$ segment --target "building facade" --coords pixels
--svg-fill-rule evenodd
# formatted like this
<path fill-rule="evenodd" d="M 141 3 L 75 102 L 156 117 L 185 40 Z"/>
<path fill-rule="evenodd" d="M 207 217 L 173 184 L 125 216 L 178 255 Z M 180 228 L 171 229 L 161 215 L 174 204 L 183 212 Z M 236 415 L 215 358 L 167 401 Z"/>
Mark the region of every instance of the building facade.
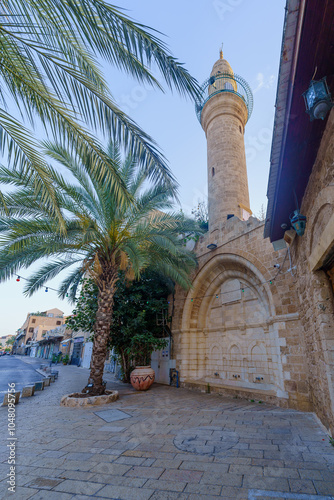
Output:
<path fill-rule="evenodd" d="M 326 427 L 334 432 L 334 241 L 334 108 L 319 119 L 306 111 L 303 95 L 310 85 L 311 80 L 318 81 L 326 77 L 330 93 L 334 96 L 334 61 L 332 49 L 334 42 L 334 2 L 322 2 L 315 0 L 288 0 L 287 5 L 279 78 L 268 190 L 268 208 L 264 234 L 275 244 L 284 238 L 288 243 L 295 277 L 298 309 L 300 314 L 304 344 L 295 360 L 296 364 L 305 364 L 306 376 L 303 382 L 308 391 L 311 405 Z M 292 228 L 291 215 L 297 208 L 306 219 L 305 234 L 298 234 Z M 318 110 L 326 106 L 322 94 Z M 291 384 L 298 385 L 298 380 L 291 379 Z M 316 101 L 312 90 L 312 101 Z"/>
<path fill-rule="evenodd" d="M 274 249 L 270 241 L 263 238 L 264 223 L 251 215 L 249 200 L 244 140 L 244 131 L 252 109 L 252 97 L 250 89 L 243 78 L 235 74 L 221 52 L 220 57 L 214 65 L 209 78 L 202 88 L 202 98 L 197 104 L 197 113 L 207 139 L 207 158 L 209 214 L 209 231 L 196 242 L 195 251 L 198 258 L 198 267 L 193 278 L 193 288 L 188 292 L 177 289 L 174 297 L 172 326 L 173 338 L 173 355 L 182 386 L 244 398 L 272 402 L 280 406 L 308 410 L 312 410 L 306 378 L 306 368 L 303 362 L 303 356 L 306 348 L 298 305 L 298 297 L 296 284 L 285 243 Z"/>
<path fill-rule="evenodd" d="M 33 313 L 28 313 L 25 322 L 20 329 L 19 327 L 13 349 L 16 354 L 24 354 L 32 342 L 42 340 L 48 331 L 64 324 L 64 313 L 57 308 L 54 308 L 43 312 Z"/>
<path fill-rule="evenodd" d="M 183 386 L 255 400 L 269 401 L 281 406 L 315 412 L 332 435 L 334 431 L 334 113 L 333 105 L 334 85 L 334 59 L 329 48 L 334 46 L 334 3 L 315 0 L 287 0 L 277 94 L 268 191 L 268 208 L 264 223 L 252 217 L 249 206 L 246 166 L 244 156 L 243 132 L 251 111 L 251 100 L 244 81 L 236 75 L 221 54 L 202 90 L 202 98 L 197 104 L 197 113 L 206 135 L 208 148 L 209 230 L 195 245 L 199 265 L 193 277 L 193 287 L 188 293 L 177 288 L 172 306 L 173 356 Z M 329 94 L 312 94 L 306 111 L 303 95 L 326 76 Z M 293 221 L 296 214 L 307 224 L 304 233 Z"/>

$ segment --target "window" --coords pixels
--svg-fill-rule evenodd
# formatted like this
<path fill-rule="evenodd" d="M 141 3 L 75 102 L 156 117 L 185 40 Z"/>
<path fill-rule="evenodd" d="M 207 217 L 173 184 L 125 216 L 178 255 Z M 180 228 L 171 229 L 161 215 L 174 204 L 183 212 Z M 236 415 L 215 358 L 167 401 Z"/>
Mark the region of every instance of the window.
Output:
<path fill-rule="evenodd" d="M 230 82 L 226 82 L 224 85 L 224 88 L 228 90 L 234 90 L 233 86 Z"/>
<path fill-rule="evenodd" d="M 33 333 L 34 329 L 33 327 L 30 327 L 28 331 L 30 332 L 28 333 Z"/>
<path fill-rule="evenodd" d="M 54 317 L 54 314 L 53 313 L 48 313 L 48 317 L 52 317 L 50 318 Z"/>
<path fill-rule="evenodd" d="M 32 319 L 32 324 L 36 323 L 36 319 Z"/>
<path fill-rule="evenodd" d="M 56 324 L 57 325 L 61 325 L 61 321 L 57 321 Z"/>
<path fill-rule="evenodd" d="M 239 128 L 240 133 L 242 133 L 242 127 L 240 125 Z"/>
<path fill-rule="evenodd" d="M 212 167 L 212 178 L 215 174 L 215 169 L 216 168 Z"/>
<path fill-rule="evenodd" d="M 43 330 L 42 333 L 43 335 L 47 333 L 47 330 Z"/>

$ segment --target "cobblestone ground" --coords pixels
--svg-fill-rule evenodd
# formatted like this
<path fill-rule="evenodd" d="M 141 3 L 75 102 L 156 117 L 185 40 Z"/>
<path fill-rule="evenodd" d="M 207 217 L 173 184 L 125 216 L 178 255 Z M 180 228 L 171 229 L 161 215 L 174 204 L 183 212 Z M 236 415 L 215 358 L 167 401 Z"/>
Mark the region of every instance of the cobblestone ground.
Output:
<path fill-rule="evenodd" d="M 269 406 L 163 386 L 155 385 L 146 393 L 137 392 L 107 375 L 108 388 L 120 390 L 120 399 L 111 405 L 88 408 L 68 408 L 58 406 L 61 396 L 81 389 L 87 382 L 88 370 L 71 366 L 59 366 L 59 380 L 33 397 L 21 400 L 17 408 L 17 442 L 16 493 L 8 492 L 7 408 L 0 408 L 1 434 L 3 438 L 0 450 L 0 498 L 64 500 L 98 498 L 137 500 L 250 499 L 274 499 L 326 500 L 334 498 L 334 449 L 313 415 Z"/>

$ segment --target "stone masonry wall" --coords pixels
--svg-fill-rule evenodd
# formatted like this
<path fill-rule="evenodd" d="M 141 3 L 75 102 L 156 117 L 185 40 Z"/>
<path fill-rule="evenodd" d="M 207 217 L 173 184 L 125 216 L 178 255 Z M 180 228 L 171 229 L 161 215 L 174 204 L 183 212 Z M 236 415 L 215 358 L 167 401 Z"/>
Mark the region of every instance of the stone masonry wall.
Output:
<path fill-rule="evenodd" d="M 174 300 L 174 310 L 172 327 L 173 337 L 173 356 L 176 360 L 182 384 L 204 390 L 208 383 L 212 391 L 252 399 L 256 398 L 283 406 L 305 410 L 311 410 L 305 363 L 305 347 L 299 315 L 299 304 L 295 284 L 296 279 L 288 272 L 289 262 L 286 249 L 275 252 L 269 241 L 263 239 L 263 223 L 252 217 L 246 222 L 235 217 L 224 222 L 216 235 L 217 248 L 210 252 L 206 247 L 211 242 L 209 232 L 196 244 L 199 266 L 193 278 L 193 289 L 188 292 L 177 289 Z M 279 273 L 273 264 L 280 264 Z"/>
<path fill-rule="evenodd" d="M 310 177 L 301 208 L 301 213 L 307 216 L 307 226 L 303 237 L 296 236 L 291 246 L 293 264 L 297 266 L 296 280 L 299 297 L 299 306 L 304 338 L 306 349 L 307 373 L 307 380 L 310 390 L 310 397 L 316 412 L 324 425 L 334 433 L 334 321 L 333 292 L 329 278 L 322 266 L 327 258 L 334 250 L 334 111 L 332 110 L 328 120 L 312 173 Z"/>

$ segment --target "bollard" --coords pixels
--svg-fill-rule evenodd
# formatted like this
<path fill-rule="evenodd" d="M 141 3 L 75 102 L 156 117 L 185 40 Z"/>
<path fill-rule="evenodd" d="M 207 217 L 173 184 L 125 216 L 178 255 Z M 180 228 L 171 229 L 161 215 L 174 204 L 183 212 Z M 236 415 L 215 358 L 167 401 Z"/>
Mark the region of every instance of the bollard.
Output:
<path fill-rule="evenodd" d="M 12 398 L 11 396 L 14 396 L 15 394 L 15 405 L 19 403 L 20 391 L 17 392 L 9 394 L 7 393 L 5 393 L 3 401 L 2 406 L 8 406 L 8 396 L 10 396 L 10 403 L 11 401 L 12 403 Z"/>
<path fill-rule="evenodd" d="M 34 385 L 30 385 L 32 386 L 27 386 L 22 389 L 21 398 L 24 397 L 30 397 L 34 395 L 35 387 Z"/>
<path fill-rule="evenodd" d="M 38 381 L 40 382 L 36 382 L 35 385 L 35 391 L 40 391 L 44 390 L 44 385 L 43 381 Z"/>
<path fill-rule="evenodd" d="M 52 378 L 48 377 L 43 380 L 44 384 L 44 387 L 50 386 L 51 379 Z"/>

